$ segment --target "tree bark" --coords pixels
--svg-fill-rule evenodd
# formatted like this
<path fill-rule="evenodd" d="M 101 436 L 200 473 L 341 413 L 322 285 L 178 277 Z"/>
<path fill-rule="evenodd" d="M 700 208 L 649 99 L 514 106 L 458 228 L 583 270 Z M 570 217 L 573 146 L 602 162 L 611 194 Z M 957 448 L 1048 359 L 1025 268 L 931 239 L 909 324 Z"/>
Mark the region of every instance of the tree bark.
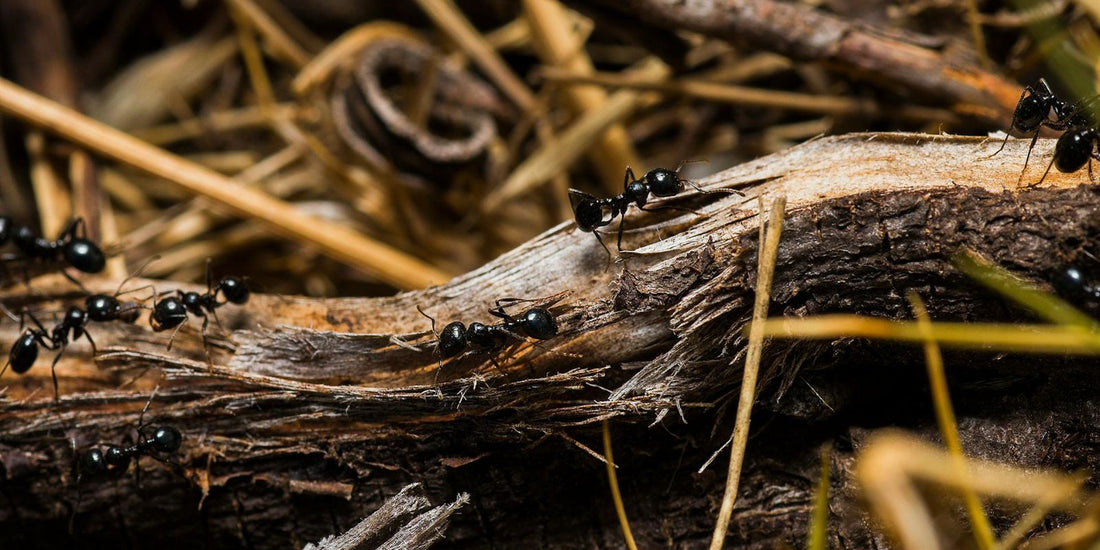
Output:
<path fill-rule="evenodd" d="M 208 362 L 194 318 L 166 351 L 167 333 L 152 333 L 146 324 L 89 326 L 101 353 L 93 364 L 86 344 L 71 344 L 58 366 L 61 400 L 52 400 L 47 353 L 26 376 L 6 375 L 0 420 L 0 547 L 57 547 L 75 540 L 92 546 L 297 548 L 347 530 L 410 482 L 419 482 L 437 506 L 469 492 L 469 504 L 455 511 L 441 548 L 623 547 L 600 458 L 600 420 L 611 418 L 623 497 L 640 548 L 706 546 L 722 492 L 724 468 L 706 465 L 729 435 L 756 272 L 758 199 L 786 195 L 788 208 L 775 277 L 771 314 L 799 316 L 844 312 L 907 319 L 906 290 L 919 291 L 935 320 L 1023 320 L 1027 316 L 952 268 L 949 258 L 964 245 L 1021 274 L 1042 279 L 1072 263 L 1085 266 L 1097 254 L 1100 196 L 1086 174 L 1050 174 L 1040 187 L 1017 184 L 1029 140 L 1012 140 L 991 159 L 999 140 L 911 134 L 858 134 L 817 140 L 697 181 L 709 194 L 692 189 L 652 204 L 693 210 L 628 211 L 621 253 L 611 267 L 595 238 L 565 223 L 483 267 L 441 286 L 384 298 L 318 299 L 257 295 L 245 306 L 219 309 L 223 330 L 211 321 Z M 917 348 L 847 340 L 821 343 L 769 341 L 754 428 L 727 548 L 803 545 L 821 444 L 832 447 L 834 470 L 829 525 L 832 547 L 861 548 L 881 541 L 861 507 L 849 470 L 868 429 L 893 423 L 935 438 L 935 424 Z M 965 448 L 978 456 L 1027 465 L 1076 469 L 1095 466 L 1095 444 L 1079 432 L 1099 420 L 1100 410 L 1086 388 L 1097 379 L 1093 361 L 950 352 L 946 355 Z M 562 331 L 546 342 L 518 341 L 494 358 L 474 353 L 438 364 L 429 321 L 417 307 L 444 324 L 454 320 L 492 322 L 485 309 L 507 296 L 551 304 Z M 175 425 L 184 435 L 182 448 L 167 466 L 145 457 L 127 476 L 78 480 L 74 451 L 130 439 L 156 385 L 144 425 Z M 55 308 L 58 299 L 74 300 L 73 285 L 55 276 L 10 288 L 3 299 L 8 308 Z M 1040 140 L 1024 182 L 1035 182 L 1049 158 L 1054 141 Z M 92 290 L 112 292 L 118 281 L 88 281 Z M 10 343 L 19 331 L 9 322 L 0 333 Z M 177 285 L 149 280 L 160 292 Z M 603 235 L 614 251 L 615 231 Z"/>

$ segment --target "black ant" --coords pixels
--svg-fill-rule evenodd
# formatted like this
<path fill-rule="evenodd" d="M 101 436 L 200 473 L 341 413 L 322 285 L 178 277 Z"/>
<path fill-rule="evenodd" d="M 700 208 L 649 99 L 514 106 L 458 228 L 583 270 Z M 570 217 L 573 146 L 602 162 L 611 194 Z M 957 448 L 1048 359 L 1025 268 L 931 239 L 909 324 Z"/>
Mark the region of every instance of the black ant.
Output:
<path fill-rule="evenodd" d="M 493 365 L 501 369 L 494 356 L 512 341 L 523 340 L 525 336 L 539 340 L 546 340 L 558 335 L 558 326 L 553 314 L 543 307 L 533 307 L 518 316 L 512 316 L 505 311 L 505 305 L 521 301 L 512 297 L 496 301 L 496 307 L 488 310 L 489 314 L 502 320 L 499 324 L 489 325 L 474 321 L 467 326 L 459 321 L 448 323 L 441 332 L 436 332 L 435 320 L 418 307 L 418 311 L 430 320 L 432 332 L 436 335 L 441 367 L 443 359 L 457 356 L 469 349 L 473 352 L 488 353 Z"/>
<path fill-rule="evenodd" d="M 104 452 L 97 448 L 90 449 L 80 456 L 80 471 L 82 475 L 94 476 L 109 472 L 126 472 L 132 459 L 142 456 L 149 456 L 163 460 L 159 455 L 171 454 L 179 450 L 182 442 L 182 435 L 176 428 L 169 426 L 152 427 L 152 434 L 147 436 L 144 428 L 138 428 L 139 440 L 131 446 L 123 446 L 109 445 Z"/>
<path fill-rule="evenodd" d="M 1070 265 L 1055 273 L 1051 280 L 1051 284 L 1056 293 L 1076 306 L 1084 305 L 1086 309 L 1093 309 L 1100 304 L 1100 286 L 1087 281 L 1086 277 L 1078 267 Z"/>
<path fill-rule="evenodd" d="M 27 312 L 23 313 L 33 321 L 36 327 L 28 328 L 12 346 L 7 364 L 0 371 L 1 377 L 9 366 L 16 374 L 25 374 L 37 360 L 40 347 L 52 351 L 58 351 L 51 365 L 51 374 L 56 399 L 58 395 L 58 382 L 55 368 L 68 344 L 84 337 L 92 347 L 93 355 L 98 353 L 97 346 L 85 326 L 90 322 L 104 322 L 121 321 L 127 323 L 134 323 L 140 315 L 141 307 L 132 302 L 123 303 L 118 298 L 125 283 L 138 274 L 143 267 L 122 281 L 113 295 L 96 294 L 86 297 L 83 310 L 77 306 L 72 306 L 67 309 L 60 322 L 48 332 L 34 315 Z M 12 314 L 5 309 L 5 313 L 14 318 Z M 126 291 L 133 292 L 142 288 Z"/>
<path fill-rule="evenodd" d="M 178 451 L 182 443 L 182 433 L 172 426 L 154 426 L 147 432 L 143 419 L 156 393 L 155 388 L 139 415 L 137 431 L 139 437 L 137 442 L 129 446 L 119 445 L 108 445 L 105 450 L 93 448 L 81 454 L 78 459 L 79 475 L 95 476 L 106 473 L 124 473 L 133 459 L 148 456 L 162 462 L 170 464 L 163 455 L 168 455 Z"/>
<path fill-rule="evenodd" d="M 1032 133 L 1032 138 L 1025 161 L 1024 170 L 1020 174 L 1021 179 L 1026 169 L 1033 148 L 1038 138 L 1041 127 L 1047 127 L 1057 130 L 1065 130 L 1073 123 L 1074 113 L 1073 104 L 1057 97 L 1044 78 L 1040 78 L 1034 87 L 1030 86 L 1025 87 L 1014 111 L 1009 130 L 1017 130 L 1022 133 Z M 991 157 L 1000 153 L 1006 145 L 1009 136 L 1006 131 L 1006 135 L 1000 147 Z"/>
<path fill-rule="evenodd" d="M 39 236 L 30 226 L 22 226 L 17 229 L 12 237 L 16 246 L 27 259 L 43 262 L 56 262 L 62 265 L 68 265 L 84 273 L 94 274 L 102 272 L 106 265 L 106 256 L 98 246 L 87 238 L 85 224 L 83 218 L 75 218 L 56 240 L 51 241 Z M 76 282 L 66 273 L 66 277 Z"/>
<path fill-rule="evenodd" d="M 1100 142 L 1100 132 L 1092 119 L 1092 111 L 1100 95 L 1084 101 L 1075 106 L 1068 119 L 1064 133 L 1058 138 L 1052 159 L 1040 180 L 1033 185 L 1041 184 L 1048 174 L 1052 166 L 1057 168 L 1060 172 L 1069 173 L 1075 172 L 1087 164 L 1090 181 L 1094 181 L 1092 166 L 1092 159 L 1100 160 L 1100 155 L 1097 151 L 1097 146 Z"/>
<path fill-rule="evenodd" d="M 650 170 L 641 179 L 637 178 L 631 168 L 627 167 L 624 176 L 624 192 L 616 196 L 602 199 L 582 191 L 569 189 L 570 200 L 574 210 L 575 222 L 581 231 L 593 233 L 611 258 L 611 253 L 597 231 L 601 227 L 609 225 L 616 217 L 623 216 L 618 229 L 617 250 L 621 252 L 621 245 L 624 229 L 625 213 L 632 202 L 640 210 L 650 212 L 660 209 L 676 208 L 674 207 L 646 208 L 649 194 L 659 197 L 672 197 L 681 192 L 686 184 L 703 193 L 720 192 L 704 190 L 678 174 L 685 163 L 681 163 L 675 171 L 662 168 Z M 580 198 L 578 202 L 574 202 L 574 197 Z"/>
<path fill-rule="evenodd" d="M 213 283 L 212 274 L 208 260 L 206 276 L 207 291 L 203 293 L 176 290 L 177 295 L 168 297 L 158 301 L 154 298 L 153 312 L 150 317 L 150 323 L 153 330 L 158 332 L 174 328 L 178 331 L 190 314 L 203 318 L 201 333 L 205 347 L 209 316 L 213 316 L 218 323 L 216 309 L 228 303 L 242 305 L 248 302 L 251 293 L 244 279 L 233 276 L 224 276 L 217 283 Z M 167 346 L 170 351 L 175 335 L 174 331 Z M 219 302 L 218 297 L 219 291 L 225 300 Z"/>

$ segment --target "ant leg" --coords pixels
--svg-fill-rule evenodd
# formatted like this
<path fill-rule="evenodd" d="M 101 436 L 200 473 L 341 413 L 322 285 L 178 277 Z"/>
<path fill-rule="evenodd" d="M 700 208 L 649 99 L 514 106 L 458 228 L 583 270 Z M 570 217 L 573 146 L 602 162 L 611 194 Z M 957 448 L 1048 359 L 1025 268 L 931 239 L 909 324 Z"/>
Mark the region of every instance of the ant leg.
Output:
<path fill-rule="evenodd" d="M 61 272 L 64 277 L 76 285 L 80 290 L 86 294 L 91 294 L 91 292 L 79 281 L 70 274 L 67 269 L 62 268 Z"/>
<path fill-rule="evenodd" d="M 1025 157 L 1025 162 L 1020 174 L 1018 178 L 1017 185 L 1019 185 L 1022 180 L 1023 176 L 1026 172 L 1030 157 L 1031 154 L 1039 136 L 1039 130 L 1036 130 L 1029 145 L 1027 153 Z M 1049 165 L 1048 170 L 1049 172 Z"/>
<path fill-rule="evenodd" d="M 82 335 L 87 339 L 90 344 L 92 348 L 93 354 L 93 358 L 98 354 L 98 350 L 96 345 L 94 341 L 87 330 L 85 328 Z"/>
<path fill-rule="evenodd" d="M 623 189 L 626 190 L 629 184 L 637 179 L 634 174 L 631 167 L 627 166 L 624 175 Z"/>
<path fill-rule="evenodd" d="M 621 243 L 624 231 L 625 225 L 625 212 L 620 220 L 620 224 L 618 229 L 617 250 L 620 254 L 622 250 Z"/>
<path fill-rule="evenodd" d="M 1008 131 L 1006 131 L 1006 135 L 999 149 L 985 158 L 991 158 L 1001 152 L 1005 146 L 1010 136 L 1010 132 L 1015 126 L 1017 118 L 1016 117 L 1016 113 L 1014 112 Z M 1026 86 L 1018 101 L 1018 105 L 1029 93 L 1034 93 L 1034 90 L 1030 86 Z M 1026 167 L 1026 161 L 1025 163 L 1025 169 Z"/>
<path fill-rule="evenodd" d="M 208 365 L 212 366 L 212 359 L 210 355 L 207 340 L 207 331 L 209 320 L 209 316 L 203 316 L 203 320 L 200 331 L 202 343 L 205 355 L 207 360 Z"/>
<path fill-rule="evenodd" d="M 1042 177 L 1036 182 L 1027 186 L 1028 187 L 1034 187 L 1040 185 L 1044 181 L 1046 176 L 1049 174 L 1050 170 L 1054 163 L 1054 159 L 1053 157 L 1044 172 Z"/>
<path fill-rule="evenodd" d="M 54 358 L 51 365 L 51 374 L 55 397 L 55 402 L 59 400 L 59 388 L 58 379 L 56 373 L 56 366 L 64 352 L 65 348 L 66 347 L 62 346 Z"/>
<path fill-rule="evenodd" d="M 420 306 L 416 304 L 416 308 L 420 314 L 426 317 L 430 320 L 431 326 L 431 330 L 434 336 L 438 339 L 439 335 L 436 329 L 435 319 L 431 316 L 424 312 Z"/>
<path fill-rule="evenodd" d="M 499 363 L 494 355 L 490 354 L 489 359 L 491 363 L 502 375 L 507 376 L 507 373 L 503 369 Z"/>
<path fill-rule="evenodd" d="M 609 249 L 600 236 L 598 231 L 593 231 L 593 233 L 596 237 L 598 241 L 604 249 L 607 255 L 607 262 L 605 267 L 605 271 L 610 268 L 612 261 L 612 254 Z"/>
<path fill-rule="evenodd" d="M 171 351 L 173 343 L 175 337 L 179 331 L 186 323 L 180 323 L 173 331 L 168 342 L 167 347 L 167 351 Z"/>
<path fill-rule="evenodd" d="M 150 396 L 139 415 L 138 429 L 139 435 L 141 435 L 141 431 L 144 425 L 144 416 L 151 404 L 159 388 L 159 385 L 155 386 Z"/>

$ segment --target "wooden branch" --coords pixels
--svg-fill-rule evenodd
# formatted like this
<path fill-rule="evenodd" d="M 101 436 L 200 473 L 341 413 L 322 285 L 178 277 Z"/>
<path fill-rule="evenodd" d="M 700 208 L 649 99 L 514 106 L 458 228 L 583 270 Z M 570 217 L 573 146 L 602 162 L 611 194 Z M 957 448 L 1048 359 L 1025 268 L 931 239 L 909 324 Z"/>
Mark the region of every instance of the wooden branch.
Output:
<path fill-rule="evenodd" d="M 64 528 L 73 512 L 78 540 L 106 545 L 127 536 L 135 547 L 205 536 L 219 545 L 300 546 L 350 526 L 410 482 L 421 481 L 435 503 L 468 491 L 474 504 L 455 513 L 447 539 L 453 546 L 618 546 L 619 532 L 601 464 L 589 455 L 599 443 L 599 420 L 615 417 L 616 453 L 623 496 L 639 546 L 704 544 L 711 530 L 723 479 L 710 469 L 693 475 L 721 445 L 729 429 L 755 281 L 759 197 L 787 196 L 787 216 L 776 267 L 771 314 L 802 316 L 840 311 L 907 319 L 906 289 L 918 291 L 935 320 L 1012 320 L 1023 315 L 952 268 L 949 257 L 965 245 L 1024 275 L 1040 278 L 1097 253 L 1100 196 L 1085 174 L 1052 173 L 1041 187 L 1017 185 L 1028 140 L 1013 140 L 992 159 L 999 140 L 910 134 L 857 134 L 814 141 L 698 181 L 707 190 L 739 189 L 743 194 L 686 192 L 653 205 L 694 209 L 628 213 L 622 253 L 610 270 L 596 238 L 563 223 L 496 261 L 441 286 L 379 299 L 315 299 L 258 295 L 246 306 L 219 309 L 226 334 L 211 323 L 211 361 L 206 361 L 193 319 L 168 353 L 165 334 L 151 333 L 146 324 L 89 326 L 102 354 L 94 366 L 83 343 L 70 346 L 57 370 L 62 386 L 61 401 L 53 402 L 47 358 L 21 378 L 6 374 L 0 422 L 0 547 L 58 546 L 68 540 Z M 849 471 L 862 427 L 882 421 L 885 406 L 892 423 L 934 431 L 919 358 L 909 347 L 882 362 L 882 350 L 858 343 L 794 344 L 770 342 L 762 366 L 760 430 L 750 441 L 727 547 L 767 541 L 802 544 L 821 443 L 833 445 L 838 469 Z M 1058 454 L 1042 454 L 1043 434 L 997 446 L 1015 426 L 1045 426 L 1057 433 L 1083 409 L 1100 417 L 1091 397 L 1066 391 L 1066 384 L 1086 388 L 1094 372 L 1059 360 L 999 358 L 974 354 L 947 357 L 948 373 L 977 372 L 997 390 L 965 389 L 959 414 L 964 448 L 990 458 L 1040 465 L 1063 465 L 1067 457 L 1093 456 L 1087 438 L 1067 439 Z M 554 307 L 562 332 L 544 343 L 518 343 L 499 356 L 503 374 L 477 353 L 437 366 L 429 324 L 417 305 L 441 323 L 491 320 L 485 310 L 502 297 L 546 300 L 566 290 Z M 143 459 L 140 478 L 75 479 L 73 450 L 133 437 L 138 417 L 155 384 L 159 387 L 145 423 L 176 425 L 184 434 L 179 470 Z M 833 538 L 857 546 L 872 539 L 850 478 L 840 476 L 829 525 Z M 2 300 L 10 307 L 54 307 L 49 300 L 73 293 L 73 285 L 55 277 L 11 288 Z M 1054 141 L 1040 140 L 1024 182 L 1034 182 L 1049 159 Z M 116 281 L 88 281 L 94 290 L 113 291 Z M 7 343 L 19 332 L 9 324 L 0 328 Z M 1007 394 L 1027 402 L 1006 409 Z M 153 280 L 160 292 L 175 285 Z"/>
<path fill-rule="evenodd" d="M 948 47 L 941 38 L 874 27 L 842 18 L 805 4 L 772 0 L 697 1 L 688 3 L 670 0 L 633 0 L 596 3 L 629 18 L 639 18 L 644 22 L 661 28 L 695 32 L 752 48 L 773 51 L 797 60 L 820 61 L 859 76 L 914 93 L 947 101 L 962 111 L 980 115 L 991 120 L 1011 115 L 1020 94 L 1020 87 L 980 67 L 974 52 L 966 48 Z"/>

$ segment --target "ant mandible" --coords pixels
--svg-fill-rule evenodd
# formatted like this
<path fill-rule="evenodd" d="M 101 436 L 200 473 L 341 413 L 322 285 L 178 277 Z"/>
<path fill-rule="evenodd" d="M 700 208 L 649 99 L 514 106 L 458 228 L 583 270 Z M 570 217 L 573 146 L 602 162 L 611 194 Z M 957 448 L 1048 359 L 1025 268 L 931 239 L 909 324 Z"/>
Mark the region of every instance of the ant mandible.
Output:
<path fill-rule="evenodd" d="M 504 298 L 496 301 L 496 307 L 488 310 L 489 315 L 502 319 L 500 323 L 489 325 L 475 321 L 467 325 L 459 321 L 448 323 L 441 332 L 436 332 L 435 320 L 418 307 L 418 311 L 430 320 L 432 333 L 436 335 L 441 368 L 443 359 L 457 356 L 468 350 L 489 354 L 490 360 L 499 371 L 500 367 L 494 356 L 512 341 L 522 341 L 525 336 L 539 340 L 547 340 L 557 335 L 558 325 L 552 313 L 544 307 L 532 307 L 518 316 L 512 316 L 505 311 L 505 305 L 523 301 L 515 298 Z"/>
<path fill-rule="evenodd" d="M 224 276 L 217 283 L 213 283 L 212 273 L 208 259 L 206 277 L 206 293 L 188 292 L 176 289 L 177 296 L 170 296 L 157 302 L 154 296 L 154 305 L 150 320 L 151 327 L 158 332 L 174 328 L 178 331 L 190 314 L 203 318 L 201 330 L 203 341 L 205 346 L 209 316 L 213 315 L 218 324 L 216 309 L 227 303 L 242 305 L 248 302 L 251 293 L 244 280 L 234 276 Z M 176 333 L 174 331 L 167 346 L 170 351 Z M 226 301 L 218 301 L 218 292 L 220 292 Z"/>

